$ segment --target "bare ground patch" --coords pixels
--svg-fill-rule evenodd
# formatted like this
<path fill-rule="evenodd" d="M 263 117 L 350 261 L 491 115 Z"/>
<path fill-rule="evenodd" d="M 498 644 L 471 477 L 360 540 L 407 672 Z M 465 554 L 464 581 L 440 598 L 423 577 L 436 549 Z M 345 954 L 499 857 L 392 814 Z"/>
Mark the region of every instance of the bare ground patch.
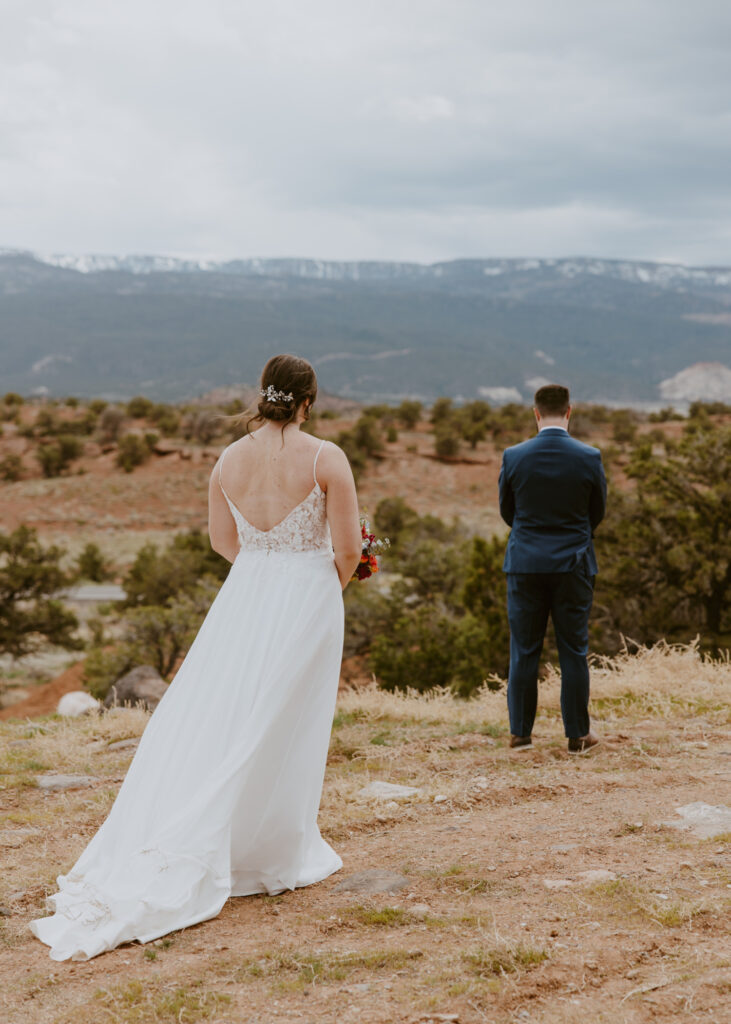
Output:
<path fill-rule="evenodd" d="M 731 736 L 727 704 L 731 665 L 702 661 L 693 649 L 658 648 L 596 668 L 593 681 L 595 726 L 608 739 L 594 755 L 570 759 L 561 733 L 555 676 L 543 688 L 534 751 L 518 754 L 507 749 L 503 695 L 488 693 L 466 704 L 443 694 L 427 698 L 363 689 L 340 694 L 320 818 L 322 831 L 345 859 L 344 871 L 316 886 L 280 896 L 229 900 L 219 918 L 144 946 L 130 944 L 87 963 L 54 963 L 26 928 L 54 887 L 54 875 L 69 868 L 106 815 L 134 751 L 109 745 L 141 734 L 148 717 L 140 711 L 121 711 L 67 723 L 56 718 L 0 724 L 0 1017 L 9 1024 L 156 1024 L 160 1022 L 411 1022 L 568 1022 L 723 1021 L 730 992 L 728 834 L 705 840 L 666 824 L 677 818 L 675 808 L 693 801 L 731 804 Z M 335 890 L 342 877 L 373 866 L 404 874 L 408 884 L 398 893 L 368 895 Z M 375 779 L 414 786 L 419 793 L 404 800 L 363 799 L 359 791 Z M 91 784 L 64 792 L 43 793 L 35 780 L 49 770 L 89 776 Z"/>

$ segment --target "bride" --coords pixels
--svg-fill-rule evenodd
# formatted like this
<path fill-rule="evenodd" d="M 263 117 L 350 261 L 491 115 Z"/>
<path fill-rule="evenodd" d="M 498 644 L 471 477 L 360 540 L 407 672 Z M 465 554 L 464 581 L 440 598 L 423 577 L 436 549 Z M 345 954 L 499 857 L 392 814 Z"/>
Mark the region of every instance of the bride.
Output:
<path fill-rule="evenodd" d="M 225 448 L 210 477 L 209 529 L 212 546 L 233 564 L 185 660 L 149 722 L 109 816 L 69 873 L 58 877 L 59 892 L 48 899 L 55 913 L 31 923 L 32 932 L 49 947 L 53 960 L 85 960 L 131 940 L 146 942 L 217 915 L 229 896 L 279 892 L 320 881 L 343 866 L 339 856 L 320 835 L 317 819 L 342 654 L 343 622 L 342 594 L 360 558 L 361 541 L 355 485 L 347 458 L 338 447 L 299 431 L 315 402 L 317 385 L 314 369 L 303 359 L 283 354 L 268 360 L 262 375 L 256 430 Z"/>

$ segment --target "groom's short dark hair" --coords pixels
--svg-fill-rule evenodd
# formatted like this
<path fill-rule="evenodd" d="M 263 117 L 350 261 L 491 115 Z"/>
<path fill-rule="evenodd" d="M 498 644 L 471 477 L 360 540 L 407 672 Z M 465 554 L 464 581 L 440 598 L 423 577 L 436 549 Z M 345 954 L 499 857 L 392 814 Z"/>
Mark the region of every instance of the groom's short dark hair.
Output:
<path fill-rule="evenodd" d="M 540 387 L 536 392 L 534 398 L 534 406 L 542 417 L 564 417 L 569 409 L 570 401 L 569 390 L 566 386 L 550 384 Z"/>

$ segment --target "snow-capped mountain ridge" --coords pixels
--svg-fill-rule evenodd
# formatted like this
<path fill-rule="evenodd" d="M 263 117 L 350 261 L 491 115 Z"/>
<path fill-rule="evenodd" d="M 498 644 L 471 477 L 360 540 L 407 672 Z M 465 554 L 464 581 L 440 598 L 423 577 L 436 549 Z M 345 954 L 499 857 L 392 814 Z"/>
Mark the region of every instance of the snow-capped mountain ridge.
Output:
<path fill-rule="evenodd" d="M 124 272 L 134 274 L 213 272 L 240 275 L 339 281 L 386 281 L 392 279 L 423 279 L 452 278 L 458 276 L 493 278 L 508 275 L 548 275 L 556 278 L 603 277 L 662 288 L 681 288 L 685 285 L 716 287 L 731 287 L 731 267 L 692 267 L 681 264 L 583 257 L 569 258 L 521 259 L 517 258 L 463 259 L 427 264 L 393 261 L 332 261 L 302 258 L 216 260 L 212 259 L 183 259 L 162 255 L 44 254 L 5 249 L 0 251 L 0 257 L 24 255 L 44 264 L 85 274 Z"/>
<path fill-rule="evenodd" d="M 185 398 L 237 380 L 256 380 L 265 359 L 277 349 L 301 352 L 315 364 L 325 390 L 368 402 L 413 395 L 427 400 L 440 395 L 524 399 L 546 378 L 568 382 L 580 399 L 608 404 L 667 401 L 663 394 L 711 396 L 726 391 L 731 343 L 731 269 L 590 258 L 459 260 L 434 264 L 324 261 L 301 259 L 192 260 L 150 255 L 35 256 L 27 252 L 0 250 L 0 372 L 5 390 L 87 395 L 147 394 L 161 400 Z M 682 378 L 691 360 L 716 366 L 695 367 Z"/>

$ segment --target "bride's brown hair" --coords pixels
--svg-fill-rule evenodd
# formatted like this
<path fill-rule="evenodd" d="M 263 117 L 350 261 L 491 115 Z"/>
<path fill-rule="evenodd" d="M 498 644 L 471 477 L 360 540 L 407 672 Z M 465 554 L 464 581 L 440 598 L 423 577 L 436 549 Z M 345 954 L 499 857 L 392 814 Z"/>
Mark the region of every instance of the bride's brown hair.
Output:
<path fill-rule="evenodd" d="M 247 434 L 251 424 L 268 420 L 281 422 L 283 428 L 289 423 L 295 421 L 297 413 L 303 402 L 309 401 L 305 411 L 305 419 L 309 419 L 309 412 L 317 397 L 317 378 L 314 370 L 309 362 L 302 358 L 287 354 L 281 354 L 273 357 L 267 362 L 262 373 L 260 385 L 261 396 L 257 408 L 257 413 L 249 418 L 246 424 Z"/>

